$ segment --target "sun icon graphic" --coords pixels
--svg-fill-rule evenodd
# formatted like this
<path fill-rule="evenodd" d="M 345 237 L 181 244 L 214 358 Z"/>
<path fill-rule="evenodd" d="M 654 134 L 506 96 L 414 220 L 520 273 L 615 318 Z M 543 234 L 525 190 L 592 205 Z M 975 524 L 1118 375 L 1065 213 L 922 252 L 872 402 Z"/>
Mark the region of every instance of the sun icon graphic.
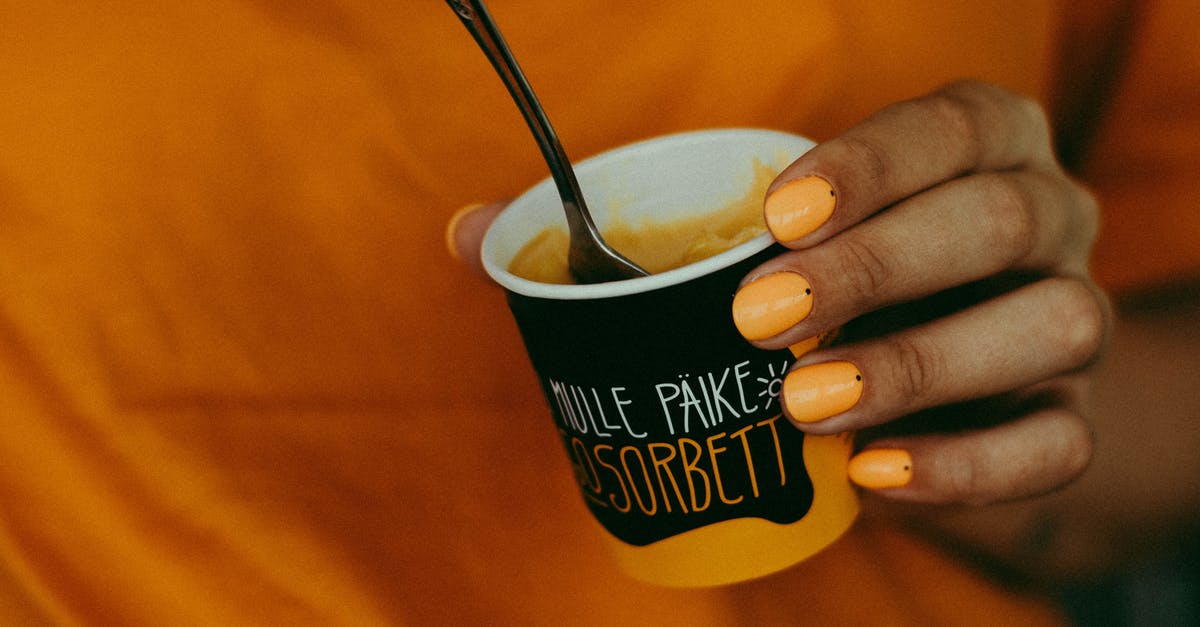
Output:
<path fill-rule="evenodd" d="M 770 407 L 772 402 L 779 396 L 783 382 L 783 376 L 787 369 L 788 364 L 784 360 L 777 374 L 773 364 L 768 364 L 769 378 L 757 377 L 756 380 L 764 386 L 758 397 L 766 397 L 766 402 L 764 409 Z"/>

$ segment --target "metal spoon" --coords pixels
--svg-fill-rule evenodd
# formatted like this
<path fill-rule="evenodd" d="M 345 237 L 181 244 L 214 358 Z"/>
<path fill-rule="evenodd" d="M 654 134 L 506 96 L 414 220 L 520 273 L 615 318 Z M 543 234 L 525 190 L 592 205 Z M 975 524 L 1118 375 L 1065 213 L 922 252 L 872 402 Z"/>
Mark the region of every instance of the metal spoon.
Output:
<path fill-rule="evenodd" d="M 601 237 L 586 206 L 570 163 L 537 99 L 481 0 L 447 0 L 495 68 L 523 115 L 549 167 L 563 204 L 570 233 L 568 264 L 571 275 L 579 283 L 599 283 L 645 276 L 650 274 L 610 247 Z"/>

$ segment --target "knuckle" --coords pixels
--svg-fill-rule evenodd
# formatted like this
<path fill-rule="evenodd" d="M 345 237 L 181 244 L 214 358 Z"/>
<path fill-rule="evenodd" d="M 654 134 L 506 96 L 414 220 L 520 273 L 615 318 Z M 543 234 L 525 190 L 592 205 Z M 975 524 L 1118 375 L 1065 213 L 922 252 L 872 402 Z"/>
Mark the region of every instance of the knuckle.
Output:
<path fill-rule="evenodd" d="M 974 99 L 967 96 L 959 89 L 948 89 L 933 93 L 923 101 L 933 118 L 937 127 L 947 134 L 960 138 L 958 144 L 966 149 L 967 154 L 962 155 L 962 164 L 974 164 L 979 162 L 983 134 L 980 124 L 978 107 Z"/>
<path fill-rule="evenodd" d="M 1097 196 L 1087 187 L 1069 177 L 1061 195 L 1060 204 L 1065 213 L 1056 223 L 1058 231 L 1054 233 L 1055 241 L 1061 245 L 1052 262 L 1064 273 L 1070 275 L 1086 276 L 1088 272 L 1088 261 L 1099 234 L 1100 226 L 1100 206 Z"/>
<path fill-rule="evenodd" d="M 1054 140 L 1048 113 L 1043 105 L 1030 97 L 1005 92 L 1008 97 L 1002 103 L 1008 107 L 1001 115 L 1013 121 L 1011 127 L 1021 131 L 1013 135 L 1022 139 L 1018 141 L 1012 140 L 1018 145 L 1024 145 L 1027 153 L 1026 159 L 1029 165 L 1048 171 L 1061 171 L 1061 166 L 1058 162 L 1057 156 L 1053 148 Z"/>
<path fill-rule="evenodd" d="M 1058 236 L 1063 245 L 1057 256 L 1057 265 L 1065 274 L 1080 275 L 1087 275 L 1091 252 L 1099 235 L 1100 225 L 1099 202 L 1091 190 L 1074 182 L 1069 187 L 1064 205 L 1067 209 L 1067 214 L 1062 221 L 1063 233 Z"/>
<path fill-rule="evenodd" d="M 1033 131 L 1039 145 L 1048 147 L 1053 144 L 1051 126 L 1048 113 L 1041 103 L 1028 97 L 1020 96 L 1015 99 L 1015 104 L 1021 119 L 1025 120 L 1029 127 Z"/>
<path fill-rule="evenodd" d="M 1061 447 L 1060 460 L 1064 483 L 1074 480 L 1083 474 L 1090 465 L 1094 454 L 1095 436 L 1090 424 L 1079 415 L 1072 414 L 1069 419 L 1062 421 L 1063 432 L 1061 436 Z"/>
<path fill-rule="evenodd" d="M 1051 323 L 1055 331 L 1054 336 L 1070 367 L 1079 368 L 1088 366 L 1098 358 L 1107 339 L 1109 322 L 1103 300 L 1084 280 L 1068 278 L 1047 279 L 1055 305 L 1049 310 L 1055 313 Z"/>
<path fill-rule="evenodd" d="M 944 94 L 963 101 L 974 103 L 980 107 L 992 106 L 1013 112 L 1021 119 L 1035 128 L 1049 129 L 1048 117 L 1044 106 L 1036 99 L 987 82 L 976 80 L 964 80 L 951 83 L 937 93 Z"/>
<path fill-rule="evenodd" d="M 960 81 L 949 85 L 933 94 L 933 101 L 940 101 L 945 114 L 943 124 L 953 124 L 956 117 L 962 117 L 958 124 L 950 126 L 972 142 L 973 164 L 1011 164 L 1012 160 L 1026 154 L 1034 161 L 1048 165 L 1054 161 L 1049 118 L 1045 109 L 1037 100 L 988 83 L 977 81 Z M 994 129 L 1009 129 L 999 136 Z M 991 146 L 983 140 L 991 137 Z"/>
<path fill-rule="evenodd" d="M 1035 200 L 1030 193 L 1019 181 L 1017 177 L 1000 175 L 988 175 L 978 177 L 981 183 L 985 209 L 981 215 L 979 221 L 989 240 L 1005 253 L 1006 261 L 1014 263 L 1028 256 L 1035 245 L 1038 227 L 1035 208 Z"/>
<path fill-rule="evenodd" d="M 916 408 L 930 405 L 936 389 L 946 370 L 945 358 L 928 343 L 912 337 L 899 337 L 892 340 L 891 347 L 892 353 L 890 361 L 893 366 L 892 378 L 898 394 L 903 399 L 902 404 Z"/>
<path fill-rule="evenodd" d="M 839 251 L 839 261 L 836 265 L 840 276 L 844 279 L 849 290 L 860 304 L 869 304 L 878 301 L 892 279 L 892 270 L 890 266 L 869 242 L 853 238 L 843 238 Z"/>
<path fill-rule="evenodd" d="M 941 481 L 937 491 L 940 495 L 939 501 L 943 503 L 959 503 L 981 505 L 991 500 L 987 495 L 986 497 L 980 469 L 975 458 L 966 452 L 961 452 L 943 459 L 943 468 L 940 473 Z"/>
<path fill-rule="evenodd" d="M 1043 105 L 1038 101 L 1028 96 L 1011 92 L 997 88 L 997 91 L 1004 96 L 998 101 L 1011 108 L 1017 119 L 1022 121 L 1030 129 L 1036 131 L 1038 135 L 1048 139 L 1050 135 L 1050 125 L 1047 113 Z"/>
<path fill-rule="evenodd" d="M 886 189 L 888 185 L 888 178 L 890 169 L 887 154 L 882 147 L 865 138 L 854 135 L 844 135 L 837 140 L 848 154 L 852 165 L 852 169 L 861 179 L 860 184 L 865 189 Z"/>

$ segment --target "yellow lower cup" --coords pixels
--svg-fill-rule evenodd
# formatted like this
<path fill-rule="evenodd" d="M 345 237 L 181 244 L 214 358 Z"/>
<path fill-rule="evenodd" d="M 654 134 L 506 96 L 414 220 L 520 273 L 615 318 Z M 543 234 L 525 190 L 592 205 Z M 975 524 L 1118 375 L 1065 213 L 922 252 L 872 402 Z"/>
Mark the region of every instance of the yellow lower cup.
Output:
<path fill-rule="evenodd" d="M 606 533 L 608 546 L 621 568 L 635 578 L 646 582 L 675 587 L 702 587 L 736 583 L 765 576 L 788 568 L 828 547 L 849 529 L 859 513 L 859 499 L 845 472 L 853 445 L 853 435 L 847 433 L 831 436 L 805 435 L 803 447 L 804 462 L 814 489 L 813 503 L 806 515 L 794 523 L 782 525 L 758 518 L 744 518 L 724 521 L 677 535 L 646 546 L 632 546 Z"/>

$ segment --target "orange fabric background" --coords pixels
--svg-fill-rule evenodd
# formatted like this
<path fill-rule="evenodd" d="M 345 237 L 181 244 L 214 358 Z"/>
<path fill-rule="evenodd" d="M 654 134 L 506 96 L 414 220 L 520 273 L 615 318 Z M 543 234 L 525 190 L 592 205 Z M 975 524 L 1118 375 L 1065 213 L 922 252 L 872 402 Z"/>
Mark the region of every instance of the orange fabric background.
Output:
<path fill-rule="evenodd" d="M 218 0 L 47 3 L 15 1 L 0 4 L 0 532 L 0 622 L 7 624 L 342 624 L 686 622 L 700 624 L 794 622 L 799 614 L 830 624 L 970 624 L 982 617 L 1028 626 L 1057 616 L 895 530 L 865 524 L 819 558 L 767 581 L 717 591 L 667 591 L 631 582 L 614 570 L 586 514 L 499 293 L 465 277 L 443 252 L 442 229 L 452 211 L 468 202 L 509 197 L 546 173 L 507 95 L 448 8 L 438 2 Z M 984 7 L 948 2 L 912 12 L 865 2 L 662 3 L 614 5 L 596 1 L 546 5 L 495 0 L 491 6 L 575 158 L 648 135 L 709 126 L 768 126 L 826 139 L 890 100 L 918 95 L 953 77 L 974 76 L 1048 98 L 1053 81 L 1059 16 L 1050 3 L 1028 1 Z M 1164 38 L 1141 42 L 1089 171 L 1116 202 L 1099 256 L 1106 275 L 1121 286 L 1197 267 L 1195 241 L 1196 65 L 1172 70 L 1190 40 Z M 1169 35 L 1184 25 L 1182 3 L 1160 3 L 1145 24 Z"/>

